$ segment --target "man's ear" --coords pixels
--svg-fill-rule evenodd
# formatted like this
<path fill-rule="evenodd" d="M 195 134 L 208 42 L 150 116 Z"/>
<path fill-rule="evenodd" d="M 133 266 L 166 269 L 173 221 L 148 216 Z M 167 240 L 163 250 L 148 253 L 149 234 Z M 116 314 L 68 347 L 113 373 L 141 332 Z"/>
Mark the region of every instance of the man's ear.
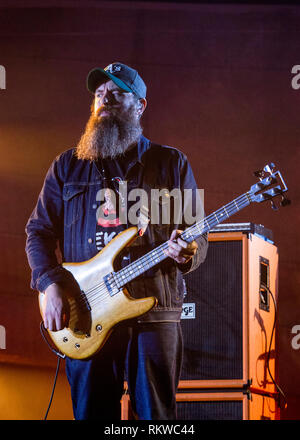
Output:
<path fill-rule="evenodd" d="M 147 100 L 144 98 L 140 98 L 138 102 L 137 110 L 139 117 L 141 117 L 147 106 Z"/>

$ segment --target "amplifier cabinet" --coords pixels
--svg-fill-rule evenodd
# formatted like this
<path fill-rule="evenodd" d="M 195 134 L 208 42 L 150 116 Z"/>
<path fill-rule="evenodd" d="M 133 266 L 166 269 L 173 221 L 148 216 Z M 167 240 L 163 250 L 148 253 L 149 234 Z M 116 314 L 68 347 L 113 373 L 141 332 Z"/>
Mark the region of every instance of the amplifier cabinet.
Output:
<path fill-rule="evenodd" d="M 183 388 L 188 384 L 183 381 L 179 386 L 178 393 L 176 394 L 177 410 L 177 420 L 253 420 L 278 420 L 280 416 L 275 394 L 264 395 L 263 392 L 256 393 L 245 389 L 243 391 L 225 388 L 226 389 L 197 389 L 197 383 L 188 383 L 191 388 L 195 386 L 193 390 Z M 133 420 L 134 416 L 132 412 L 129 395 L 124 393 L 121 402 L 121 420 Z"/>
<path fill-rule="evenodd" d="M 206 260 L 198 269 L 184 276 L 186 290 L 181 321 L 184 341 L 184 359 L 181 380 L 186 381 L 193 380 L 198 382 L 198 386 L 207 387 L 241 388 L 250 383 L 255 387 L 272 392 L 275 391 L 268 369 L 275 378 L 275 334 L 270 344 L 275 315 L 275 309 L 271 294 L 277 300 L 278 276 L 278 251 L 275 245 L 255 234 L 239 232 L 220 232 L 209 234 L 209 246 Z"/>
<path fill-rule="evenodd" d="M 204 391 L 193 392 L 185 391 L 177 394 L 177 419 L 180 420 L 279 420 L 279 412 L 276 398 L 272 394 L 268 395 L 259 394 L 247 391 L 217 390 L 209 390 Z"/>
<path fill-rule="evenodd" d="M 177 405 L 177 419 L 180 420 L 248 420 L 248 395 L 241 392 L 204 392 L 188 393 L 178 393 L 176 397 Z"/>
<path fill-rule="evenodd" d="M 195 393 L 188 390 L 182 390 L 176 394 L 177 410 L 177 420 L 247 420 L 249 413 L 249 399 L 248 394 L 238 391 L 225 391 L 215 390 L 214 392 L 197 390 Z M 133 420 L 134 417 L 131 406 L 130 398 L 128 394 L 124 394 L 121 401 L 121 420 Z"/>
<path fill-rule="evenodd" d="M 247 394 L 238 391 L 230 392 L 226 391 L 226 392 L 219 391 L 213 392 L 195 392 L 185 391 L 176 394 L 177 410 L 177 420 L 248 420 L 249 410 L 249 398 Z M 121 420 L 134 420 L 135 418 L 132 411 L 129 394 L 124 394 L 121 401 Z"/>

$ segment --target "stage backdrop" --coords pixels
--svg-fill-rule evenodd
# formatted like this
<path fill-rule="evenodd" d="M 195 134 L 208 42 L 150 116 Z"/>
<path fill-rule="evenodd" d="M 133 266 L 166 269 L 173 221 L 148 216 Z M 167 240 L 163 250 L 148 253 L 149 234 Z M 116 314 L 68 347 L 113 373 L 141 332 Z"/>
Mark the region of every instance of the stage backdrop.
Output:
<path fill-rule="evenodd" d="M 280 416 L 286 419 L 297 419 L 300 415 L 300 342 L 298 336 L 300 329 L 299 221 L 300 217 L 298 177 L 300 160 L 300 123 L 299 119 L 300 91 L 296 77 L 300 63 L 300 9 L 294 6 L 218 5 L 203 5 L 179 3 L 64 1 L 23 2 L 1 1 L 0 18 L 0 144 L 1 150 L 0 173 L 1 184 L 0 199 L 1 212 L 0 223 L 0 320 L 1 362 L 18 364 L 55 366 L 56 361 L 39 336 L 39 313 L 36 295 L 29 287 L 30 274 L 24 250 L 25 242 L 24 227 L 37 199 L 47 169 L 56 155 L 76 144 L 88 119 L 92 97 L 86 89 L 85 82 L 88 71 L 97 65 L 103 67 L 114 61 L 121 61 L 138 69 L 148 85 L 148 106 L 143 119 L 144 133 L 154 141 L 177 147 L 187 154 L 193 167 L 199 188 L 205 188 L 205 212 L 210 213 L 248 189 L 255 181 L 252 172 L 272 161 L 278 166 L 286 178 L 292 205 L 276 212 L 272 210 L 270 204 L 253 205 L 234 217 L 231 221 L 260 223 L 273 231 L 275 243 L 279 247 L 278 353 L 278 380 L 288 398 L 288 407 Z"/>

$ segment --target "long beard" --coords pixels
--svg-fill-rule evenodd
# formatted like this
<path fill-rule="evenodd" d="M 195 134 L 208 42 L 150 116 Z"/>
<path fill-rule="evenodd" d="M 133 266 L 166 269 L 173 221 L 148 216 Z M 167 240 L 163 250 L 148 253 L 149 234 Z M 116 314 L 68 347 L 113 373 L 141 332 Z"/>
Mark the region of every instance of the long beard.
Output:
<path fill-rule="evenodd" d="M 97 160 L 99 157 L 104 158 L 114 158 L 125 153 L 128 148 L 136 143 L 140 137 L 143 131 L 139 120 L 136 116 L 135 107 L 133 104 L 125 113 L 119 114 L 112 109 L 108 109 L 110 112 L 109 116 L 101 117 L 96 116 L 92 113 L 88 121 L 84 132 L 76 148 L 76 154 L 79 159 L 92 160 Z"/>

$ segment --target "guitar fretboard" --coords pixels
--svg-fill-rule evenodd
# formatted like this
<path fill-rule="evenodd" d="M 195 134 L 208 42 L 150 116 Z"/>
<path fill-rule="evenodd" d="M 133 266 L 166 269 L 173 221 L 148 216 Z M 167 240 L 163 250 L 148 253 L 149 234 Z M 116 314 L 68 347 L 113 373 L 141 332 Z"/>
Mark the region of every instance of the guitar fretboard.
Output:
<path fill-rule="evenodd" d="M 180 237 L 187 242 L 191 242 L 207 232 L 233 215 L 250 204 L 251 200 L 249 193 L 245 193 L 234 200 L 203 219 L 189 227 L 181 233 Z M 149 252 L 142 257 L 131 263 L 114 274 L 114 279 L 119 289 L 126 284 L 151 268 L 158 264 L 168 257 L 165 253 L 165 251 L 168 247 L 168 242 L 165 242 Z"/>

